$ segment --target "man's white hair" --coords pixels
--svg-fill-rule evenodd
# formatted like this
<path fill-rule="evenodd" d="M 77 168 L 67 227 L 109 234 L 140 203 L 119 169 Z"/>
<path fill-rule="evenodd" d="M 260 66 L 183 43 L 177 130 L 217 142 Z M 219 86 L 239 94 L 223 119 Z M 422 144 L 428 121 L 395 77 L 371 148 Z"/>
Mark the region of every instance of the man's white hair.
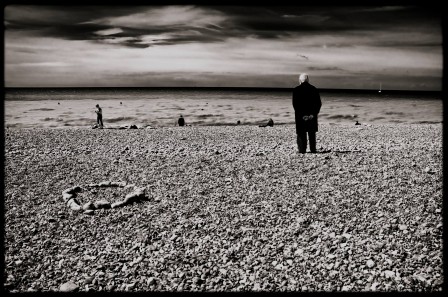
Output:
<path fill-rule="evenodd" d="M 301 83 L 305 82 L 309 82 L 309 77 L 307 73 L 302 73 L 299 77 L 299 82 Z"/>

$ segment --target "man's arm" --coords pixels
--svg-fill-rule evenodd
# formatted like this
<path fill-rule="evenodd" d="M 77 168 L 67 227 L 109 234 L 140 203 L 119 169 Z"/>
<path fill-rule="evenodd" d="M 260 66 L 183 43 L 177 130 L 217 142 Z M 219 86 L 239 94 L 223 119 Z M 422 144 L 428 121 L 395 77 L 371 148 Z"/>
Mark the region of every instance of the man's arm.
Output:
<path fill-rule="evenodd" d="M 321 94 L 317 93 L 317 110 L 316 114 L 318 114 L 320 111 L 322 104 L 321 100 L 320 95 Z"/>

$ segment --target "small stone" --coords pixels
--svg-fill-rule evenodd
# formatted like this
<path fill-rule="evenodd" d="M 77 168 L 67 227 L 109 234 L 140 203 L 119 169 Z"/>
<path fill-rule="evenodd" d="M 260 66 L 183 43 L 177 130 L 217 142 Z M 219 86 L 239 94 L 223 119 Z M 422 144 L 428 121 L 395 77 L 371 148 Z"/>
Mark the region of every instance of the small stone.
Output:
<path fill-rule="evenodd" d="M 407 228 L 407 226 L 403 224 L 401 224 L 398 226 L 401 231 L 408 229 Z"/>
<path fill-rule="evenodd" d="M 83 212 L 83 213 L 87 215 L 93 215 L 94 214 L 94 210 L 88 209 Z"/>
<path fill-rule="evenodd" d="M 99 186 L 102 187 L 107 187 L 111 186 L 111 182 L 110 181 L 107 181 L 99 183 Z"/>
<path fill-rule="evenodd" d="M 94 205 L 96 209 L 105 208 L 105 209 L 110 208 L 111 208 L 111 204 L 106 200 L 101 200 L 94 202 Z"/>
<path fill-rule="evenodd" d="M 135 281 L 134 283 L 126 284 L 126 289 L 129 290 L 134 288 L 136 284 Z"/>
<path fill-rule="evenodd" d="M 90 202 L 88 202 L 84 204 L 82 208 L 84 209 L 82 210 L 94 210 L 95 208 L 94 203 Z"/>
<path fill-rule="evenodd" d="M 149 285 L 152 285 L 156 283 L 156 281 L 154 277 L 149 277 L 147 281 L 148 286 Z"/>
<path fill-rule="evenodd" d="M 299 249 L 296 250 L 294 254 L 295 256 L 302 255 L 304 251 L 304 250 L 299 248 Z"/>
<path fill-rule="evenodd" d="M 72 194 L 70 193 L 63 193 L 62 195 L 64 203 L 65 202 L 66 202 L 71 199 L 76 197 Z"/>
<path fill-rule="evenodd" d="M 67 205 L 69 208 L 71 204 L 75 204 L 79 205 L 78 201 L 75 199 L 73 198 L 68 200 L 66 205 Z"/>
<path fill-rule="evenodd" d="M 134 260 L 133 263 L 136 264 L 140 263 L 143 259 L 144 258 L 140 256 Z"/>
<path fill-rule="evenodd" d="M 70 199 L 68 203 L 67 204 L 67 205 L 71 210 L 78 211 L 82 209 L 80 205 L 74 200 L 76 199 Z"/>
<path fill-rule="evenodd" d="M 391 278 L 395 277 L 395 272 L 389 270 L 386 270 L 385 272 L 384 270 L 384 274 L 386 278 Z"/>
<path fill-rule="evenodd" d="M 253 291 L 257 291 L 261 290 L 261 286 L 260 283 L 255 283 L 253 287 Z"/>
<path fill-rule="evenodd" d="M 84 283 L 84 284 L 88 285 L 86 284 L 91 284 L 93 282 L 94 278 L 90 276 L 89 276 L 85 278 Z"/>
<path fill-rule="evenodd" d="M 69 281 L 61 285 L 59 290 L 62 292 L 74 292 L 78 290 L 79 288 L 79 286 L 74 283 L 75 282 Z"/>
<path fill-rule="evenodd" d="M 424 274 L 416 274 L 412 276 L 415 280 L 419 280 L 418 281 L 423 283 L 426 282 L 426 275 Z"/>
<path fill-rule="evenodd" d="M 126 204 L 126 202 L 124 201 L 117 201 L 119 202 L 115 202 L 111 204 L 111 208 L 117 208 L 122 206 Z"/>
<path fill-rule="evenodd" d="M 135 193 L 131 193 L 127 195 L 126 196 L 124 202 L 126 204 L 131 204 L 139 200 L 139 198 Z"/>
<path fill-rule="evenodd" d="M 375 282 L 371 285 L 370 290 L 372 291 L 376 291 L 377 287 L 381 284 L 377 283 L 379 282 Z"/>
<path fill-rule="evenodd" d="M 349 239 L 353 236 L 347 233 L 345 233 L 341 235 L 343 236 L 343 237 L 347 239 Z"/>
<path fill-rule="evenodd" d="M 366 263 L 367 267 L 372 268 L 374 265 L 375 267 L 375 265 L 374 261 L 373 261 L 369 259 Z"/>

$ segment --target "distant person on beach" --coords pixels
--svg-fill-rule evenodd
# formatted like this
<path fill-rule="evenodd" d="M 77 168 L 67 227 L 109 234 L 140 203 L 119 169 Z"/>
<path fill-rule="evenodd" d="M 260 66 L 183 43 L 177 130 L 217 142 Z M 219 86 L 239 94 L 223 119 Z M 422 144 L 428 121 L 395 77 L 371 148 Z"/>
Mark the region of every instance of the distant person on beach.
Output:
<path fill-rule="evenodd" d="M 316 87 L 310 84 L 308 74 L 302 73 L 299 77 L 299 85 L 293 89 L 293 107 L 295 111 L 295 117 L 298 151 L 303 154 L 306 153 L 307 143 L 307 135 L 308 133 L 310 150 L 312 153 L 316 153 L 316 133 L 318 130 L 318 114 L 320 111 L 322 103 L 321 102 L 320 95 Z"/>
<path fill-rule="evenodd" d="M 181 114 L 178 120 L 178 125 L 180 126 L 184 126 L 185 124 L 185 120 Z"/>
<path fill-rule="evenodd" d="M 95 112 L 97 115 L 97 123 L 100 128 L 103 128 L 102 111 L 102 108 L 98 105 L 100 104 L 96 104 L 96 108 Z"/>
<path fill-rule="evenodd" d="M 271 117 L 266 124 L 259 125 L 259 127 L 265 127 L 270 126 L 268 127 L 273 127 L 274 123 Z"/>

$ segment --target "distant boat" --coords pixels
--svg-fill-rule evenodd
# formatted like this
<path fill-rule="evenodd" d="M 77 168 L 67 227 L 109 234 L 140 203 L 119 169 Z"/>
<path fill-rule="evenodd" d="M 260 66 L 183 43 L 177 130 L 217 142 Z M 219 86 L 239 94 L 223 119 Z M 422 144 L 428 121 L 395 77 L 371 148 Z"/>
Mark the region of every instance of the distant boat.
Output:
<path fill-rule="evenodd" d="M 381 93 L 381 84 L 380 82 L 380 87 L 378 92 Z"/>

